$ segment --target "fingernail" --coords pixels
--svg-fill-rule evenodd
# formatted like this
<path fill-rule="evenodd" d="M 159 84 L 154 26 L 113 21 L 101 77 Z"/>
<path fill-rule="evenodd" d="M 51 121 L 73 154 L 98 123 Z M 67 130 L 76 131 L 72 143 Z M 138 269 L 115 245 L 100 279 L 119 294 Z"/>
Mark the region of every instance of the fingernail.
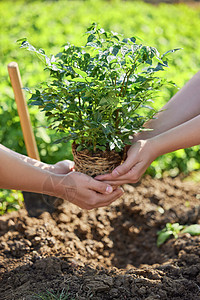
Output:
<path fill-rule="evenodd" d="M 110 186 L 107 186 L 106 189 L 106 193 L 110 194 L 113 190 L 114 189 Z"/>
<path fill-rule="evenodd" d="M 112 171 L 112 175 L 117 176 L 119 176 L 120 175 L 118 171 L 116 170 L 118 169 L 115 169 Z"/>

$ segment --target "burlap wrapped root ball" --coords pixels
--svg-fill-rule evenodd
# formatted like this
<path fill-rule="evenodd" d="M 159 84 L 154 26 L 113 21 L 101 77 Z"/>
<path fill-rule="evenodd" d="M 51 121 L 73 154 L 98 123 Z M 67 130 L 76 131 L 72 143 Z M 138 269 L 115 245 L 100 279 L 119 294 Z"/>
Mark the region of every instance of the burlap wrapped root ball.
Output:
<path fill-rule="evenodd" d="M 84 150 L 78 151 L 76 150 L 78 146 L 74 142 L 72 145 L 72 152 L 74 159 L 75 167 L 75 171 L 77 171 L 93 177 L 104 174 L 110 173 L 118 166 L 123 162 L 125 155 L 125 151 L 120 152 L 110 151 L 97 151 L 96 153 L 92 153 L 86 149 Z"/>

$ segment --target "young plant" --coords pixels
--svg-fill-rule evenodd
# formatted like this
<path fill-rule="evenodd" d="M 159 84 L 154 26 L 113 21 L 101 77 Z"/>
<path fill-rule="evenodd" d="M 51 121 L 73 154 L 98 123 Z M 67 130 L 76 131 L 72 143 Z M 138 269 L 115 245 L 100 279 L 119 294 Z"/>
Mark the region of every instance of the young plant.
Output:
<path fill-rule="evenodd" d="M 72 140 L 80 147 L 76 150 L 88 149 L 94 152 L 97 150 L 109 150 L 122 151 L 125 145 L 130 144 L 130 136 L 144 129 L 143 125 L 148 119 L 153 118 L 157 111 L 151 107 L 151 103 L 155 97 L 156 93 L 166 81 L 157 75 L 157 71 L 162 71 L 168 67 L 167 55 L 179 49 L 172 50 L 160 55 L 156 48 L 136 43 L 136 37 L 125 38 L 114 32 L 107 32 L 94 23 L 88 29 L 86 33 L 87 41 L 85 45 L 81 47 L 74 46 L 69 43 L 62 48 L 61 52 L 54 56 L 47 57 L 44 50 L 36 48 L 29 44 L 27 40 L 22 40 L 21 47 L 34 52 L 42 59 L 45 64 L 45 69 L 49 70 L 51 80 L 42 84 L 41 89 L 36 89 L 30 100 L 32 105 L 38 105 L 41 110 L 45 112 L 49 122 L 49 127 L 57 131 L 66 133 L 66 137 L 61 140 L 65 142 Z"/>
<path fill-rule="evenodd" d="M 34 299 L 47 300 L 75 300 L 75 299 L 71 297 L 70 293 L 64 289 L 63 288 L 61 292 L 56 292 L 47 290 L 46 293 L 36 294 L 34 297 Z"/>
<path fill-rule="evenodd" d="M 110 151 L 119 152 L 121 161 L 125 146 L 131 144 L 131 136 L 143 130 L 144 123 L 153 117 L 158 112 L 151 105 L 161 87 L 169 82 L 158 76 L 158 71 L 162 71 L 168 67 L 168 55 L 179 49 L 169 50 L 161 56 L 156 48 L 137 43 L 135 37 L 125 38 L 113 31 L 109 32 L 93 23 L 87 30 L 86 34 L 87 40 L 85 45 L 80 47 L 67 43 L 57 55 L 48 57 L 43 49 L 38 50 L 25 39 L 20 40 L 21 47 L 37 54 L 45 64 L 45 70 L 49 71 L 50 79 L 43 83 L 40 88 L 35 90 L 30 99 L 32 105 L 37 105 L 47 116 L 49 127 L 67 135 L 56 142 L 63 142 L 74 141 L 74 153 L 87 149 L 86 154 L 94 155 L 100 151 Z"/>
<path fill-rule="evenodd" d="M 200 235 L 200 225 L 198 224 L 188 225 L 181 225 L 178 223 L 170 224 L 172 223 L 167 223 L 165 227 L 160 231 L 158 231 L 157 236 L 158 234 L 157 243 L 158 248 L 160 246 L 172 236 L 175 238 L 178 238 L 179 233 L 188 233 L 191 235 Z"/>

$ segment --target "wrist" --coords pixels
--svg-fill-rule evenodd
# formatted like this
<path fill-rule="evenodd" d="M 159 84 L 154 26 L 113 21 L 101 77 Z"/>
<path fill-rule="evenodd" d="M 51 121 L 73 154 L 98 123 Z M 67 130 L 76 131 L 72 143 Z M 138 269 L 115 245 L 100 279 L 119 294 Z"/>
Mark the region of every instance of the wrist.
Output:
<path fill-rule="evenodd" d="M 58 174 L 52 173 L 50 173 L 50 176 L 48 182 L 48 187 L 51 193 L 53 193 L 54 196 L 67 200 L 75 193 L 76 189 L 76 184 L 73 178 L 74 177 L 69 175 L 71 174 L 65 175 Z"/>
<path fill-rule="evenodd" d="M 160 154 L 160 148 L 158 142 L 157 144 L 157 140 L 156 137 L 151 137 L 153 138 L 150 138 L 146 140 L 145 141 L 146 153 L 148 153 L 150 162 L 154 161 Z"/>
<path fill-rule="evenodd" d="M 148 130 L 144 131 L 146 130 L 140 132 L 133 136 L 133 140 L 132 138 L 133 143 L 138 141 L 141 140 L 146 140 L 152 138 L 155 134 L 155 130 L 151 129 L 153 130 Z"/>
<path fill-rule="evenodd" d="M 53 196 L 57 196 L 59 192 L 59 181 L 61 180 L 58 175 L 57 175 L 45 170 L 45 177 L 42 184 L 42 193 L 45 194 Z"/>
<path fill-rule="evenodd" d="M 161 134 L 159 135 L 158 135 L 149 139 L 149 143 L 151 144 L 151 148 L 155 159 L 159 156 L 166 154 L 168 152 L 170 152 L 170 149 L 168 149 L 169 144 L 169 138 L 165 135 L 167 134 Z"/>

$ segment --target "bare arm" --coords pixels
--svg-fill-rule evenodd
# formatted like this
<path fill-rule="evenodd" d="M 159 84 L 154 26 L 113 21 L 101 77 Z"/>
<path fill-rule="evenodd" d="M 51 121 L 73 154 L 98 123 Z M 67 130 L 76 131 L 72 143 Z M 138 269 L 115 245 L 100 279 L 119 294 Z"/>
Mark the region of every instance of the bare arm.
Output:
<path fill-rule="evenodd" d="M 166 153 L 168 153 L 179 149 L 188 148 L 200 144 L 200 114 L 197 114 L 199 115 L 195 117 L 186 122 L 159 135 L 151 138 L 150 141 L 151 144 L 154 144 L 154 147 L 153 147 L 157 157 Z"/>
<path fill-rule="evenodd" d="M 75 172 L 70 172 L 67 174 L 59 174 L 53 173 L 44 168 L 38 167 L 38 162 L 34 160 L 32 162 L 30 158 L 28 163 L 25 156 L 18 155 L 0 144 L 0 188 L 7 189 L 13 189 L 39 193 L 44 193 L 67 200 L 84 209 L 90 209 L 103 206 L 108 205 L 121 196 L 123 193 L 121 189 L 116 189 L 114 192 L 111 186 L 105 183 L 97 181 L 90 177 L 81 173 Z"/>
<path fill-rule="evenodd" d="M 24 155 L 20 154 L 9 149 L 2 145 L 1 144 L 1 149 L 3 149 L 14 156 L 15 157 L 25 162 L 38 168 L 52 172 L 56 174 L 66 174 L 73 170 L 74 168 L 74 162 L 69 160 L 66 160 L 60 161 L 55 164 L 50 164 L 44 163 L 35 159 L 33 159 Z"/>
<path fill-rule="evenodd" d="M 163 107 L 161 112 L 157 114 L 157 118 L 151 120 L 144 125 L 147 128 L 153 129 L 152 131 L 142 132 L 137 135 L 134 139 L 134 141 L 141 139 L 145 139 L 150 138 L 164 132 L 185 122 L 197 116 L 200 112 L 200 71 L 193 76 L 191 80 L 188 81 L 184 87 L 173 96 L 167 104 Z"/>
<path fill-rule="evenodd" d="M 38 168 L 39 164 L 41 167 L 43 164 L 35 160 L 33 160 L 22 155 L 16 153 L 5 147 L 0 144 L 0 188 L 11 189 L 21 190 L 42 193 L 42 184 L 49 174 L 49 172 L 42 168 Z M 31 164 L 27 162 L 27 160 L 31 161 L 32 160 Z"/>

